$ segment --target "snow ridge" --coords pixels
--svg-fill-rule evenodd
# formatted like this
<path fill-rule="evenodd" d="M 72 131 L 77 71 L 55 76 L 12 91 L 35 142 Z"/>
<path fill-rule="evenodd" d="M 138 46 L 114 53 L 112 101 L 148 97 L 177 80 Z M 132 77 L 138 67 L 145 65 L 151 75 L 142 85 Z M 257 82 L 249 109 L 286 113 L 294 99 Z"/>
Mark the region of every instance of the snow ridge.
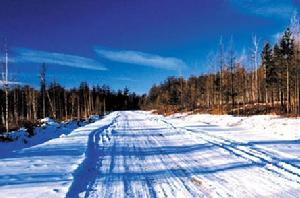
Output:
<path fill-rule="evenodd" d="M 115 123 L 119 116 L 118 114 L 110 123 L 94 130 L 90 134 L 88 138 L 87 149 L 86 148 L 85 158 L 83 161 L 73 173 L 73 182 L 70 187 L 66 195 L 66 197 L 74 198 L 79 197 L 80 193 L 89 192 L 91 187 L 98 175 L 97 167 L 101 164 L 101 156 L 99 150 L 103 150 L 104 145 L 106 141 L 110 141 L 109 132 L 113 129 Z"/>

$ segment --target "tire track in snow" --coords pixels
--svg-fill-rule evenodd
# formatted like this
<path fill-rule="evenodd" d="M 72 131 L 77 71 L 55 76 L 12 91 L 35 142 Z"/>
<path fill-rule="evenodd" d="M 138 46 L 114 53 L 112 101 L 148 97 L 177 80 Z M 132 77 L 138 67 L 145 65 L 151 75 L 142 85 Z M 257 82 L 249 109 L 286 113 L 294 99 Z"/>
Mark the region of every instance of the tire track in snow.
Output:
<path fill-rule="evenodd" d="M 285 162 L 274 156 L 272 156 L 262 149 L 255 148 L 254 146 L 238 146 L 241 145 L 245 145 L 245 144 L 232 141 L 213 135 L 209 134 L 205 131 L 197 131 L 185 129 L 194 133 L 201 132 L 201 138 L 211 143 L 220 147 L 237 156 L 245 159 L 259 166 L 263 167 L 267 170 L 275 173 L 284 177 L 289 180 L 294 181 L 300 184 L 300 168 L 293 164 Z"/>
<path fill-rule="evenodd" d="M 150 197 L 154 197 L 153 198 L 157 197 L 155 190 L 153 188 L 154 182 L 155 181 L 145 174 L 145 175 L 143 179 L 144 180 L 148 190 Z M 129 148 L 133 148 L 134 152 L 130 155 L 127 157 L 131 159 L 131 161 L 135 160 L 134 157 L 134 156 L 138 156 L 141 161 L 142 152 L 140 148 L 135 146 L 135 144 L 133 144 L 132 147 L 130 147 L 128 144 L 128 148 Z M 127 184 L 127 188 L 125 189 L 126 195 L 129 195 L 129 197 L 133 197 L 132 190 L 129 191 L 130 187 L 128 184 L 130 182 L 126 181 L 124 181 L 124 183 L 125 185 L 125 182 L 129 182 Z M 124 129 L 126 130 L 130 130 L 128 116 L 126 116 L 126 121 L 124 124 Z M 130 170 L 127 161 L 125 163 L 125 168 L 126 172 L 129 172 Z M 139 169 L 143 172 L 144 172 L 141 163 L 138 163 Z M 142 160 L 144 160 L 143 158 Z"/>
<path fill-rule="evenodd" d="M 176 178 L 179 180 L 182 185 L 187 191 L 190 195 L 192 197 L 199 196 L 199 192 L 196 193 L 187 183 L 187 180 L 183 179 L 186 178 L 191 178 L 189 177 L 193 174 L 192 173 L 188 168 L 184 168 L 180 165 L 178 161 L 188 163 L 185 158 L 177 156 L 177 159 L 172 158 L 172 156 L 168 155 L 164 156 L 163 153 L 162 149 L 161 151 L 161 155 L 159 156 L 161 161 L 165 167 L 169 167 L 168 166 L 170 162 L 177 165 L 175 166 L 179 169 L 177 170 L 171 169 L 167 170 L 171 176 L 171 177 Z M 159 140 L 157 138 L 153 137 L 151 137 L 151 139 L 159 144 Z M 177 189 L 176 186 L 173 186 L 173 188 Z M 169 160 L 166 160 L 167 159 Z M 178 160 L 179 159 L 181 160 Z M 167 161 L 169 162 L 166 162 Z"/>
<path fill-rule="evenodd" d="M 184 127 L 177 127 L 168 121 L 163 118 L 157 119 L 159 118 L 151 118 L 151 119 L 164 124 L 173 129 L 176 129 L 180 131 L 184 131 L 188 133 L 192 133 L 196 135 L 200 138 L 231 153 L 238 157 L 245 159 L 260 167 L 264 167 L 266 170 L 281 176 L 288 180 L 296 182 L 300 184 L 300 167 L 291 163 L 284 162 L 284 161 L 271 155 L 266 151 L 257 148 L 252 145 L 247 145 L 247 144 L 229 140 L 215 135 L 210 134 L 204 130 L 200 129 L 195 129 L 195 130 Z M 244 145 L 244 149 L 238 146 L 240 145 Z"/>
<path fill-rule="evenodd" d="M 183 167 L 182 164 L 183 162 L 186 165 L 190 165 L 191 162 L 190 159 L 193 159 L 192 153 L 187 153 L 184 155 L 176 155 L 176 158 L 174 158 L 170 154 L 165 155 L 163 150 L 158 147 L 161 154 L 159 156 L 160 161 L 164 167 L 169 176 L 166 176 L 166 178 L 176 178 L 175 181 L 176 181 L 173 185 L 174 180 L 170 180 L 167 184 L 172 190 L 172 192 L 181 191 L 184 189 L 189 195 L 189 197 L 210 197 L 212 192 L 211 186 L 205 186 L 193 183 L 193 180 L 199 181 L 199 177 L 194 174 L 195 171 L 203 172 L 202 171 L 200 166 L 199 169 L 195 169 L 195 167 L 188 167 L 190 166 Z M 150 117 L 149 120 L 156 122 L 161 122 L 163 126 L 167 126 L 170 130 L 180 132 L 176 135 L 183 135 L 183 138 L 185 133 L 181 131 L 178 131 L 178 128 L 174 126 L 166 120 L 156 117 Z M 149 143 L 152 143 L 148 147 L 155 145 L 161 145 L 159 141 L 165 141 L 167 140 L 170 144 L 172 141 L 172 139 L 163 138 L 163 133 L 162 136 L 149 136 Z M 231 195 L 220 189 L 214 189 L 215 193 L 219 193 L 220 196 L 224 194 L 226 198 Z M 176 168 L 170 168 L 170 163 L 175 165 Z M 165 191 L 164 193 L 164 197 L 168 197 Z M 186 140 L 191 141 L 191 138 Z M 172 196 L 177 196 L 176 194 Z M 190 157 L 186 157 L 190 155 Z M 166 144 L 166 142 L 163 143 Z M 172 142 L 175 143 L 177 142 Z"/>
<path fill-rule="evenodd" d="M 168 138 L 163 135 L 165 131 L 163 132 L 157 132 L 160 134 L 155 136 L 148 135 L 147 144 L 146 148 L 150 148 L 157 145 L 157 153 L 161 153 L 155 156 L 162 166 L 156 168 L 163 170 L 164 174 L 164 180 L 163 185 L 158 189 L 163 191 L 163 197 L 175 197 L 179 196 L 188 197 L 211 197 L 212 189 L 208 184 L 202 185 L 204 184 L 199 185 L 200 178 L 194 174 L 196 167 L 189 167 L 191 164 L 191 159 L 193 159 L 193 153 L 185 153 L 184 155 L 178 154 L 174 156 L 170 153 L 166 153 L 160 146 L 167 145 L 176 145 L 179 143 L 172 138 Z M 184 139 L 184 132 L 177 133 L 177 128 L 168 124 L 169 123 L 158 118 L 154 118 L 150 117 L 149 120 L 153 122 L 161 121 L 163 124 L 162 126 L 168 125 L 167 129 L 172 131 L 177 137 L 181 139 L 181 134 Z M 223 195 L 229 196 L 229 194 L 219 189 L 214 193 L 219 193 Z M 147 129 L 146 124 L 141 127 Z M 187 138 L 186 141 L 192 141 L 191 139 Z M 199 167 L 198 171 L 201 172 L 201 167 Z M 174 168 L 169 167 L 171 163 Z M 169 191 L 167 192 L 163 189 L 168 189 Z M 199 181 L 196 185 L 195 181 Z M 178 195 L 178 192 L 183 193 Z M 150 130 L 148 134 L 151 134 Z M 199 142 L 195 142 L 196 144 Z"/>
<path fill-rule="evenodd" d="M 87 144 L 87 149 L 85 154 L 85 158 L 83 161 L 74 172 L 73 177 L 73 182 L 70 187 L 66 195 L 67 198 L 75 198 L 80 196 L 80 194 L 86 192 L 85 197 L 87 197 L 92 190 L 91 188 L 97 177 L 99 172 L 97 167 L 101 166 L 101 150 L 103 150 L 102 146 L 100 142 L 103 141 L 103 136 L 101 136 L 103 132 L 113 126 L 119 116 L 120 115 L 116 115 L 109 124 L 103 126 L 99 128 L 92 131 L 89 136 Z"/>
<path fill-rule="evenodd" d="M 104 162 L 102 167 L 98 167 L 103 171 L 100 171 L 96 179 L 91 188 L 94 190 L 86 194 L 86 197 L 132 197 L 143 197 L 147 196 L 156 198 L 155 192 L 152 186 L 152 180 L 149 179 L 147 174 L 144 174 L 143 169 L 144 168 L 139 160 L 136 160 L 136 157 L 140 155 L 139 151 L 135 145 L 141 143 L 134 138 L 135 132 L 131 133 L 127 116 L 127 114 L 121 113 L 123 119 L 119 119 L 116 123 L 117 126 L 121 124 L 120 128 L 112 130 L 112 136 L 113 141 L 106 145 L 104 154 L 105 156 Z M 139 167 L 139 174 L 133 177 L 132 166 Z M 118 135 L 118 133 L 124 133 L 125 130 L 126 135 L 129 131 L 133 137 L 129 139 L 126 139 L 126 136 Z"/>

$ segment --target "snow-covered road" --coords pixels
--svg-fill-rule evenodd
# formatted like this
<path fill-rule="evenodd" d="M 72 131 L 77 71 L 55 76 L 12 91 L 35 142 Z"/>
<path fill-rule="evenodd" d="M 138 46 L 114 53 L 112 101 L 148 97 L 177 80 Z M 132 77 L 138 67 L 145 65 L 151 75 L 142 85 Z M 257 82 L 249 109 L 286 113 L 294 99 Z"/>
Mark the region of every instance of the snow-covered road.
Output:
<path fill-rule="evenodd" d="M 6 197 L 135 197 L 296 197 L 300 195 L 300 167 L 299 152 L 289 152 L 280 149 L 292 142 L 281 142 L 279 148 L 275 147 L 271 143 L 260 146 L 259 141 L 251 142 L 246 140 L 244 135 L 241 139 L 232 137 L 233 133 L 247 133 L 241 129 L 232 127 L 226 128 L 200 121 L 194 122 L 187 122 L 183 119 L 167 118 L 140 111 L 132 112 L 115 112 L 90 125 L 77 129 L 67 136 L 55 139 L 40 145 L 19 151 L 13 156 L 0 159 L 0 194 Z M 299 149 L 299 141 L 294 140 L 293 145 L 297 145 Z"/>

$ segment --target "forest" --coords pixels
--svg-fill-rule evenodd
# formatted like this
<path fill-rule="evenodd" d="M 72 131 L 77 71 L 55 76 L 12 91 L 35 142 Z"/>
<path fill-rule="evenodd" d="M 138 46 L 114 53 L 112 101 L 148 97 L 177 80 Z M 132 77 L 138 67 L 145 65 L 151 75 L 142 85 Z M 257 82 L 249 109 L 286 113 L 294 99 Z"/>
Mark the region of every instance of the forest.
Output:
<path fill-rule="evenodd" d="M 28 85 L 23 86 L 19 85 L 14 85 L 14 86 L 7 84 L 4 88 L 0 90 L 0 132 L 8 131 L 17 129 L 23 126 L 33 125 L 37 123 L 40 118 L 50 117 L 59 121 L 63 121 L 77 119 L 85 119 L 92 115 L 102 115 L 115 110 L 134 110 L 139 108 L 141 101 L 141 97 L 129 91 L 125 86 L 124 90 L 113 91 L 107 85 L 99 86 L 94 86 L 90 88 L 86 82 L 82 82 L 79 87 L 68 89 L 65 88 L 58 83 L 52 81 L 48 86 L 46 80 L 46 64 L 41 65 L 40 77 L 40 89 L 38 90 Z"/>
<path fill-rule="evenodd" d="M 264 43 L 261 50 L 259 39 L 254 35 L 252 39 L 252 46 L 248 53 L 243 51 L 239 57 L 234 48 L 233 40 L 225 47 L 221 38 L 218 49 L 209 60 L 208 65 L 210 71 L 199 76 L 192 76 L 187 80 L 181 77 L 170 77 L 160 84 L 152 87 L 145 102 L 145 107 L 149 109 L 156 109 L 161 113 L 167 114 L 182 111 L 194 111 L 221 114 L 246 115 L 263 114 L 267 114 L 271 113 L 292 116 L 299 115 L 300 111 L 300 29 L 298 17 L 294 16 L 291 20 L 291 23 L 274 44 L 267 42 Z"/>

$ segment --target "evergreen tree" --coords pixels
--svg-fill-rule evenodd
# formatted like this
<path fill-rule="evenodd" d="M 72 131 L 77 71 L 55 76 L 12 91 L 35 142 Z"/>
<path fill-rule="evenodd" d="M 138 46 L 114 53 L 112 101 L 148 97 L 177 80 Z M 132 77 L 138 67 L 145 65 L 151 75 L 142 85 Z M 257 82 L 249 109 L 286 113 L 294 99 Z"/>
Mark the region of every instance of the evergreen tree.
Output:
<path fill-rule="evenodd" d="M 290 104 L 291 100 L 290 95 L 290 73 L 291 65 L 294 53 L 294 42 L 292 36 L 292 34 L 289 28 L 287 28 L 287 29 L 284 33 L 282 38 L 280 42 L 280 46 L 281 52 L 283 59 L 283 64 L 286 75 L 285 74 L 286 82 L 286 110 L 288 114 L 290 111 Z"/>
<path fill-rule="evenodd" d="M 265 100 L 267 104 L 268 102 L 268 98 L 270 90 L 271 90 L 272 100 L 273 102 L 273 87 L 276 82 L 276 74 L 275 69 L 272 58 L 272 51 L 271 47 L 269 43 L 266 43 L 263 49 L 262 54 L 262 66 L 264 70 L 265 76 L 265 95 L 266 93 Z"/>

